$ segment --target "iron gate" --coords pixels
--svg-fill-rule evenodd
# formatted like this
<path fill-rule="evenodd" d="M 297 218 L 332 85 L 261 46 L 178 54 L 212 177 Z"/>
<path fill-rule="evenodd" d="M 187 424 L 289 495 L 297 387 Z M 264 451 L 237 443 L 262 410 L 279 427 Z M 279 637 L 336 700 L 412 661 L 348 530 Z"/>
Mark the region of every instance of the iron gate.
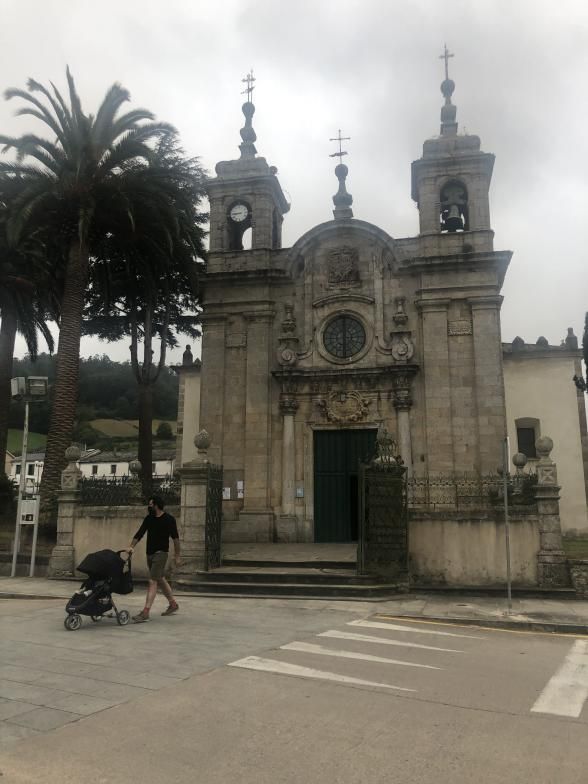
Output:
<path fill-rule="evenodd" d="M 408 582 L 408 515 L 406 469 L 397 453 L 396 444 L 385 431 L 377 437 L 376 453 L 369 463 L 359 465 L 359 509 L 358 570 L 360 574 L 370 574 Z"/>
<path fill-rule="evenodd" d="M 209 464 L 208 465 L 206 505 L 205 538 L 205 557 L 207 570 L 218 568 L 221 564 L 221 535 L 222 513 L 223 467 Z"/>

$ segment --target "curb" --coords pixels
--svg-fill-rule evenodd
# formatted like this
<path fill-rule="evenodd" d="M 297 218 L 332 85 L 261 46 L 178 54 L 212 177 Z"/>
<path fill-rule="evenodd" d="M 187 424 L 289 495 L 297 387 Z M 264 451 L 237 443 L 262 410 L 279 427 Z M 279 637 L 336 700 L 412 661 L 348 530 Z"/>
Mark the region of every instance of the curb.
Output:
<path fill-rule="evenodd" d="M 572 635 L 588 635 L 588 625 L 529 620 L 519 621 L 503 619 L 466 618 L 456 616 L 450 617 L 445 616 L 400 614 L 396 615 L 376 614 L 380 619 L 400 619 L 449 624 L 455 624 L 483 628 L 537 632 Z"/>

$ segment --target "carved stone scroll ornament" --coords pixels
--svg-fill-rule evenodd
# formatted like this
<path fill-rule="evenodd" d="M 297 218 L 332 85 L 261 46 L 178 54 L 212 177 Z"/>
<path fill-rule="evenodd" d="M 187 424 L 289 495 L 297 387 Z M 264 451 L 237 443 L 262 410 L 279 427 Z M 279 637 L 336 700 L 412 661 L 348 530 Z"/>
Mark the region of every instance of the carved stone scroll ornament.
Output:
<path fill-rule="evenodd" d="M 295 366 L 298 361 L 298 351 L 299 339 L 296 334 L 297 330 L 297 326 L 296 319 L 293 313 L 293 306 L 290 304 L 285 304 L 285 316 L 281 324 L 281 329 L 278 341 L 277 359 L 280 365 L 289 367 Z"/>
<path fill-rule="evenodd" d="M 342 286 L 359 284 L 360 280 L 359 273 L 359 255 L 357 249 L 349 246 L 343 246 L 333 250 L 329 253 L 327 269 L 328 271 L 328 283 L 331 285 Z"/>
<path fill-rule="evenodd" d="M 335 423 L 349 423 L 361 421 L 366 417 L 368 410 L 371 401 L 364 397 L 358 392 L 353 391 L 349 392 L 332 392 L 325 398 L 321 399 L 318 403 L 320 409 L 322 410 L 328 421 Z"/>
<path fill-rule="evenodd" d="M 409 333 L 402 333 L 396 334 L 392 333 L 391 353 L 393 358 L 398 362 L 404 361 L 407 362 L 414 356 L 414 346 Z"/>

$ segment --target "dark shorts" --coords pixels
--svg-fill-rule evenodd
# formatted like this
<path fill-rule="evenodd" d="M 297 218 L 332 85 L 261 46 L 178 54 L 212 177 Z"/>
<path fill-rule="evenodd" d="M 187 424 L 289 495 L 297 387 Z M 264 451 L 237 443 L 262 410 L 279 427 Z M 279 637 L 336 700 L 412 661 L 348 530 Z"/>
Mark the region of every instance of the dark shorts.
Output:
<path fill-rule="evenodd" d="M 162 551 L 156 551 L 155 553 L 147 555 L 147 562 L 151 580 L 158 580 L 164 577 L 168 558 L 168 552 Z"/>

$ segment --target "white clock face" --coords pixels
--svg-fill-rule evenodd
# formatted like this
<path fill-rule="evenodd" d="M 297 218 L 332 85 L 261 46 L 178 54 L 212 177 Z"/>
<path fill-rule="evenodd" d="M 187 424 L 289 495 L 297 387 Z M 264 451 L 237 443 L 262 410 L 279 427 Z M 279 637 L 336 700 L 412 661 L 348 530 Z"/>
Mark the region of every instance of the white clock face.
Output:
<path fill-rule="evenodd" d="M 242 203 L 238 203 L 233 206 L 230 211 L 230 216 L 232 220 L 239 223 L 245 220 L 249 213 L 248 206 Z"/>

